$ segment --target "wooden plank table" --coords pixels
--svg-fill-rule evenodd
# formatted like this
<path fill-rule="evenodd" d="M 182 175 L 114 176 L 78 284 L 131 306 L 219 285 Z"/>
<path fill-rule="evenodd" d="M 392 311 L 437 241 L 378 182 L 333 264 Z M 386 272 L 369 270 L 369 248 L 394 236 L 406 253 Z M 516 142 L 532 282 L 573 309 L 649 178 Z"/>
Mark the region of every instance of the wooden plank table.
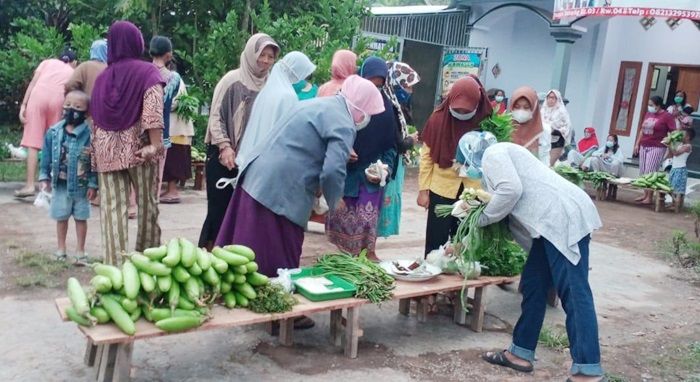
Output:
<path fill-rule="evenodd" d="M 359 323 L 360 307 L 371 303 L 364 299 L 351 298 L 319 302 L 312 302 L 299 295 L 295 295 L 299 302 L 290 312 L 271 314 L 260 314 L 244 309 L 230 309 L 217 305 L 212 308 L 212 318 L 199 327 L 189 331 L 200 331 L 265 323 L 280 322 L 279 340 L 282 345 L 290 347 L 293 343 L 293 330 L 294 318 L 317 313 L 329 312 L 331 342 L 337 346 L 343 346 L 345 355 L 353 359 L 357 357 L 359 339 L 363 334 Z M 399 300 L 399 312 L 405 315 L 409 315 L 411 300 L 416 302 L 418 320 L 424 322 L 427 318 L 428 306 L 437 294 L 453 294 L 457 297 L 454 306 L 454 321 L 459 324 L 466 325 L 466 311 L 462 308 L 468 304 L 472 306 L 470 328 L 478 333 L 482 330 L 485 307 L 485 288 L 490 285 L 495 285 L 512 282 L 515 278 L 501 277 L 485 277 L 465 282 L 461 276 L 441 275 L 433 280 L 425 282 L 411 282 L 397 281 L 393 296 L 393 300 Z M 136 321 L 136 333 L 133 337 L 126 335 L 113 324 L 98 325 L 93 327 L 78 327 L 88 340 L 84 361 L 87 366 L 94 367 L 94 376 L 97 381 L 128 381 L 134 341 L 168 335 L 175 335 L 180 333 L 166 333 L 144 319 Z M 59 314 L 64 321 L 69 321 L 64 311 L 70 304 L 69 298 L 60 298 L 55 301 Z M 467 290 L 474 288 L 474 298 L 467 298 Z M 460 297 L 460 291 L 466 287 L 464 301 Z"/>

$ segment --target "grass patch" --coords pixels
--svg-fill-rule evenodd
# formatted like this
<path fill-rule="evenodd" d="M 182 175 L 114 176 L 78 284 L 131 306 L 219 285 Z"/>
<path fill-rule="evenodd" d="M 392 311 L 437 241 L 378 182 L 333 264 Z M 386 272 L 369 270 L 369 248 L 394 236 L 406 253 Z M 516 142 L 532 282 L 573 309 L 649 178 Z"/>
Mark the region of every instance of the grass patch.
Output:
<path fill-rule="evenodd" d="M 0 161 L 0 182 L 24 181 L 26 174 L 26 162 L 12 161 Z"/>
<path fill-rule="evenodd" d="M 700 243 L 696 240 L 688 238 L 686 232 L 678 230 L 674 230 L 670 239 L 662 241 L 659 245 L 659 251 L 665 256 L 677 263 L 684 268 L 693 269 L 700 274 Z"/>
<path fill-rule="evenodd" d="M 60 261 L 50 258 L 45 255 L 33 252 L 27 252 L 19 255 L 16 259 L 17 264 L 28 271 L 27 273 L 16 277 L 15 282 L 18 286 L 27 288 L 37 286 L 51 288 L 58 286 L 61 282 L 58 279 L 64 271 L 71 266 L 64 261 Z"/>
<path fill-rule="evenodd" d="M 662 379 L 672 377 L 678 378 L 683 381 L 700 382 L 700 342 L 696 341 L 687 345 L 680 345 L 665 352 L 659 356 L 659 358 L 653 361 L 661 375 Z"/>
<path fill-rule="evenodd" d="M 628 382 L 628 381 L 625 377 L 614 374 L 606 373 L 605 376 L 607 377 L 609 382 Z"/>
<path fill-rule="evenodd" d="M 546 326 L 544 326 L 540 332 L 538 340 L 538 343 L 548 348 L 556 350 L 561 351 L 569 347 L 569 341 L 566 332 L 561 330 Z"/>

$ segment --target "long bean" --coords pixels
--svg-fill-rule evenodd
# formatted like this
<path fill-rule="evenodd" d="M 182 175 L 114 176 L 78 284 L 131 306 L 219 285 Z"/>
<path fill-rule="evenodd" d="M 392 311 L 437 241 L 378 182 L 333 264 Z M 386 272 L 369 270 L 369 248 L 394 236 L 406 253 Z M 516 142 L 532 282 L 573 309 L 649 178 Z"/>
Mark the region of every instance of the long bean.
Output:
<path fill-rule="evenodd" d="M 356 296 L 359 298 L 365 298 L 374 303 L 390 300 L 394 286 L 394 279 L 376 264 L 368 260 L 364 250 L 357 258 L 345 253 L 333 254 L 325 255 L 319 259 L 316 265 L 324 271 L 323 275 L 336 275 L 354 284 L 357 288 Z"/>

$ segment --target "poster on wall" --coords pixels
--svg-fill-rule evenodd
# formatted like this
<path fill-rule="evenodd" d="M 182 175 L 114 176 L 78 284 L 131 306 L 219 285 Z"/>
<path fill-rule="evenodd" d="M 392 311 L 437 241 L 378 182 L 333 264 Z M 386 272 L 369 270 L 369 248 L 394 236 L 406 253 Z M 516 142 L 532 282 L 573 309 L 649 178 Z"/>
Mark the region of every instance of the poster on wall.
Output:
<path fill-rule="evenodd" d="M 592 16 L 601 16 L 605 17 L 620 16 L 661 17 L 700 20 L 700 1 L 696 0 L 554 0 L 554 7 L 553 18 L 557 19 L 573 17 Z"/>
<path fill-rule="evenodd" d="M 482 48 L 470 48 L 466 49 L 446 48 L 443 51 L 440 75 L 440 87 L 438 90 L 438 96 L 444 96 L 449 90 L 454 82 L 460 78 L 465 76 L 471 74 L 481 77 L 481 73 L 486 56 L 486 50 Z"/>

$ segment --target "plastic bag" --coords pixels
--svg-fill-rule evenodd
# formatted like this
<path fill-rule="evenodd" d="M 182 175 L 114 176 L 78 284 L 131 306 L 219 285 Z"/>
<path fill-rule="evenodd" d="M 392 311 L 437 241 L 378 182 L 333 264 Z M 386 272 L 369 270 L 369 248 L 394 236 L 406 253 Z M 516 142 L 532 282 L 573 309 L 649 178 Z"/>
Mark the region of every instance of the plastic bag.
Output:
<path fill-rule="evenodd" d="M 380 178 L 380 184 L 379 182 L 380 187 L 384 187 L 387 183 L 386 180 L 389 174 L 388 165 L 383 164 L 381 160 L 377 160 L 377 162 L 370 165 L 365 170 L 365 174 L 372 177 L 376 177 Z"/>
<path fill-rule="evenodd" d="M 301 269 L 297 268 L 293 269 L 283 269 L 281 268 L 277 270 L 278 277 L 271 279 L 269 282 L 279 284 L 286 292 L 290 293 L 294 293 L 294 285 L 291 276 L 297 274 L 301 272 Z"/>
<path fill-rule="evenodd" d="M 218 189 L 223 189 L 230 185 L 235 189 L 236 187 L 238 178 L 228 178 L 222 177 L 216 182 L 215 187 Z"/>
<path fill-rule="evenodd" d="M 48 209 L 46 210 L 50 209 L 52 195 L 44 190 L 43 188 L 37 195 L 34 201 L 34 206 L 41 208 Z"/>
<path fill-rule="evenodd" d="M 323 215 L 328 212 L 329 208 L 326 199 L 322 196 L 314 199 L 313 212 L 317 215 Z"/>

